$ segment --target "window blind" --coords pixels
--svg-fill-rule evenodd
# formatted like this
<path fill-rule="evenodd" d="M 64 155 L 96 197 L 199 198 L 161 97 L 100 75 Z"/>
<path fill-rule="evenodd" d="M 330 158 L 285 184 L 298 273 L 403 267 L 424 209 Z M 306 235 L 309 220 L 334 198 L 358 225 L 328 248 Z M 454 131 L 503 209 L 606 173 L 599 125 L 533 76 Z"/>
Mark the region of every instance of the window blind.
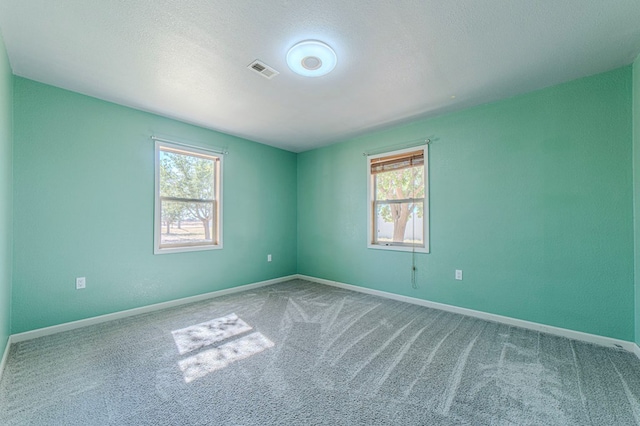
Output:
<path fill-rule="evenodd" d="M 421 150 L 392 156 L 378 158 L 371 160 L 371 174 L 375 174 L 392 171 L 400 170 L 412 167 L 420 166 L 424 164 L 424 152 Z"/>

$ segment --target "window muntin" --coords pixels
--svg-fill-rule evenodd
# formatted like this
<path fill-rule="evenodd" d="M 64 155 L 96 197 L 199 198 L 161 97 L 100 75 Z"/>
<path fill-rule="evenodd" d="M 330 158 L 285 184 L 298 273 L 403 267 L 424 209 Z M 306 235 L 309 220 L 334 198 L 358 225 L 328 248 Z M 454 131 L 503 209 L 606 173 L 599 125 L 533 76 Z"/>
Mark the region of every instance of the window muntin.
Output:
<path fill-rule="evenodd" d="M 162 142 L 156 142 L 156 196 L 155 239 L 155 254 L 162 253 L 222 248 L 221 229 L 221 179 L 222 155 L 201 149 Z"/>
<path fill-rule="evenodd" d="M 428 153 L 426 145 L 418 147 L 386 153 L 369 157 L 368 165 L 369 185 L 369 247 L 406 251 L 428 252 Z"/>

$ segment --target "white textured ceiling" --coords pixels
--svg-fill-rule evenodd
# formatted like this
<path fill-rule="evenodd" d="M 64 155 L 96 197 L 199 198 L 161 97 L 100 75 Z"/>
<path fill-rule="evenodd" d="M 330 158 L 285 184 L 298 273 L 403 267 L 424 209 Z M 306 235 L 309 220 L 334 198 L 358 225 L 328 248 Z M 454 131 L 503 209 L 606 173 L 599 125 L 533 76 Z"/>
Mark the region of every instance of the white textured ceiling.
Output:
<path fill-rule="evenodd" d="M 252 0 L 0 0 L 0 25 L 14 74 L 296 152 L 322 146 L 387 126 L 495 100 L 629 64 L 640 51 L 640 0 Z M 338 65 L 331 74 L 317 78 L 304 78 L 289 71 L 284 60 L 288 49 L 298 41 L 317 38 L 331 45 L 338 55 Z M 246 67 L 257 58 L 281 73 L 270 81 Z"/>

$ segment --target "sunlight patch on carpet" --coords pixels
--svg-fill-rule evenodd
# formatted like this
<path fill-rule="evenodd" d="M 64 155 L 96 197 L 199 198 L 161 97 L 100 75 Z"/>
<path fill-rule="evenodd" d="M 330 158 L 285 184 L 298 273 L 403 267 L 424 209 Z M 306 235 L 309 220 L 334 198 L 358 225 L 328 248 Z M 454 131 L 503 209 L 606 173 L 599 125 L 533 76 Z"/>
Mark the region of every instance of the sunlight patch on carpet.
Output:
<path fill-rule="evenodd" d="M 214 319 L 209 321 L 172 331 L 172 334 L 180 355 L 188 353 L 201 348 L 207 346 L 220 342 L 234 336 L 244 333 L 254 329 L 233 313 L 226 316 Z"/>
<path fill-rule="evenodd" d="M 183 373 L 185 382 L 189 383 L 195 380 L 203 377 L 212 372 L 226 367 L 235 362 L 252 356 L 274 346 L 274 343 L 259 332 L 255 332 L 241 338 L 209 350 L 204 351 L 183 360 L 178 363 L 180 368 Z"/>

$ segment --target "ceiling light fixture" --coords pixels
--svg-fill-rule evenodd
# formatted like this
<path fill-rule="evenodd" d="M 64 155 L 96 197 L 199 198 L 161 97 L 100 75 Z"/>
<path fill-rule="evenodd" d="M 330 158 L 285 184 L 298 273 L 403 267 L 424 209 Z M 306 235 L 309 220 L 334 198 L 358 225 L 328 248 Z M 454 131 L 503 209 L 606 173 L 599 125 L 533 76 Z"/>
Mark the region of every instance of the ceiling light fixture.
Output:
<path fill-rule="evenodd" d="M 310 77 L 316 77 L 326 75 L 334 69 L 337 63 L 337 58 L 336 54 L 331 47 L 324 43 L 316 40 L 306 40 L 296 44 L 287 52 L 287 63 L 291 70 L 300 75 Z"/>

